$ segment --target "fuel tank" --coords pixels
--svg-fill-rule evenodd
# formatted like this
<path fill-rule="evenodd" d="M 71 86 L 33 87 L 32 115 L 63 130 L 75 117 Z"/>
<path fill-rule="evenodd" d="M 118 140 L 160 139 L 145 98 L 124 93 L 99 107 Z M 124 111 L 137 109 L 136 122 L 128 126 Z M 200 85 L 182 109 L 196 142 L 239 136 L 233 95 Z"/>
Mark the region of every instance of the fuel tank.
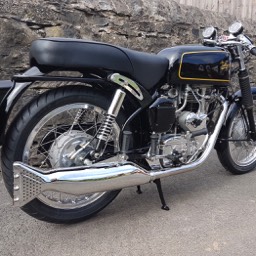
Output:
<path fill-rule="evenodd" d="M 227 52 L 224 48 L 211 46 L 213 47 L 198 45 L 185 45 L 181 46 L 176 46 L 169 48 L 167 48 L 158 53 L 158 55 L 166 57 L 169 61 L 169 80 L 171 83 L 188 84 L 203 84 L 222 85 L 226 86 L 230 84 L 231 66 L 231 57 L 229 52 Z"/>

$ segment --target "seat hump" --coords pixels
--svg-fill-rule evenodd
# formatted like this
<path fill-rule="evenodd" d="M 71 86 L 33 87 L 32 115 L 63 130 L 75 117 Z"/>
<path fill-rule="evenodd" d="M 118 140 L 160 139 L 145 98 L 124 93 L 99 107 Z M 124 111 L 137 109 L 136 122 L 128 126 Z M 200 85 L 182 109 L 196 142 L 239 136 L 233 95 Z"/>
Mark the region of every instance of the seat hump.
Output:
<path fill-rule="evenodd" d="M 164 76 L 168 68 L 168 61 L 166 58 L 152 54 L 145 53 L 127 49 L 109 44 L 99 42 L 80 40 L 82 39 L 56 38 L 46 38 L 42 39 L 39 39 L 33 42 L 30 51 L 30 64 L 38 66 L 40 68 L 47 68 L 51 71 L 56 69 L 61 70 L 77 70 L 82 72 L 88 69 L 97 69 L 110 70 L 114 72 L 119 72 L 128 75 L 147 89 L 150 89 L 156 85 Z"/>

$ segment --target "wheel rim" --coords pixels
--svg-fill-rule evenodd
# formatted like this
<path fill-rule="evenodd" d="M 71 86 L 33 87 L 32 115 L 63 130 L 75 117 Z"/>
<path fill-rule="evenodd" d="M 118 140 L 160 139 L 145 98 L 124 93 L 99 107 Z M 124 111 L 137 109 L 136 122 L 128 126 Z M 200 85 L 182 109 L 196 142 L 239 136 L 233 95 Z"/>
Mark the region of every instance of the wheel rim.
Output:
<path fill-rule="evenodd" d="M 22 156 L 22 161 L 28 164 L 46 171 L 49 169 L 53 168 L 84 165 L 81 160 L 88 151 L 93 149 L 95 145 L 93 140 L 104 117 L 105 110 L 95 105 L 82 103 L 74 103 L 57 108 L 51 111 L 40 120 L 33 128 L 26 142 Z M 49 206 L 61 209 L 74 209 L 83 207 L 93 203 L 105 195 L 106 192 L 95 193 L 82 195 L 74 195 L 51 191 L 46 191 L 37 197 L 40 201 Z M 112 134 L 108 142 L 108 148 L 114 152 L 119 150 L 119 145 L 118 141 L 120 130 L 116 122 L 115 124 L 114 122 Z M 74 148 L 81 143 L 85 143 L 86 142 L 91 142 L 87 148 L 72 161 L 67 157 L 74 152 Z"/>
<path fill-rule="evenodd" d="M 229 147 L 230 155 L 235 164 L 239 166 L 244 167 L 249 165 L 253 163 L 256 159 L 256 143 L 253 141 L 230 141 L 229 143 Z M 239 112 L 232 122 L 229 137 L 233 139 L 242 140 L 246 140 L 248 136 L 248 131 L 246 123 L 244 117 L 241 113 L 241 111 L 239 111 Z"/>

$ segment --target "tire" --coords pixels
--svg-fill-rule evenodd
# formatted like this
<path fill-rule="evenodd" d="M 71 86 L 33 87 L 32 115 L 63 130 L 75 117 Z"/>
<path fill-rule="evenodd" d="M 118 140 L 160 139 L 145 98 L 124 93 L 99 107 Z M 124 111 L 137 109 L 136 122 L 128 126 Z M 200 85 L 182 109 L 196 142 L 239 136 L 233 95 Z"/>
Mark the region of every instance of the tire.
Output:
<path fill-rule="evenodd" d="M 2 170 L 4 182 L 9 193 L 13 198 L 13 168 L 12 166 L 14 161 L 22 161 L 31 165 L 47 169 L 55 167 L 66 166 L 62 152 L 58 147 L 58 141 L 61 141 L 62 145 L 68 145 L 65 150 L 69 150 L 71 144 L 79 143 L 86 138 L 87 140 L 91 139 L 93 145 L 93 137 L 97 130 L 99 120 L 101 120 L 103 113 L 107 110 L 110 103 L 109 99 L 112 98 L 100 94 L 89 87 L 81 86 L 69 86 L 51 90 L 39 96 L 23 109 L 13 122 L 8 131 L 2 149 Z M 77 196 L 75 199 L 71 195 L 58 193 L 59 195 L 50 192 L 46 195 L 42 194 L 37 198 L 22 207 L 22 210 L 37 219 L 55 223 L 66 223 L 82 221 L 90 217 L 100 211 L 110 203 L 118 194 L 120 190 L 114 191 Z M 120 111 L 119 115 L 114 125 L 113 137 L 119 138 L 120 126 L 124 119 L 124 114 Z M 77 114 L 79 109 L 83 112 L 83 119 L 80 124 L 71 126 L 72 121 Z M 113 139 L 108 146 L 112 152 L 118 146 L 118 140 Z M 87 110 L 80 109 L 86 104 Z M 36 132 L 39 126 L 40 130 Z M 40 160 L 45 157 L 45 160 Z M 93 120 L 91 123 L 90 118 Z"/>
<path fill-rule="evenodd" d="M 220 161 L 224 168 L 233 174 L 239 175 L 247 173 L 253 171 L 256 167 L 256 142 L 250 141 L 224 141 L 218 146 L 217 150 L 217 154 Z M 246 139 L 247 137 L 248 130 L 245 122 L 245 118 L 240 107 L 236 106 L 231 114 L 231 117 L 227 125 L 227 128 L 224 134 L 224 138 L 242 139 Z M 253 95 L 254 101 L 254 118 L 256 122 L 256 109 L 255 111 L 256 103 L 256 95 Z"/>

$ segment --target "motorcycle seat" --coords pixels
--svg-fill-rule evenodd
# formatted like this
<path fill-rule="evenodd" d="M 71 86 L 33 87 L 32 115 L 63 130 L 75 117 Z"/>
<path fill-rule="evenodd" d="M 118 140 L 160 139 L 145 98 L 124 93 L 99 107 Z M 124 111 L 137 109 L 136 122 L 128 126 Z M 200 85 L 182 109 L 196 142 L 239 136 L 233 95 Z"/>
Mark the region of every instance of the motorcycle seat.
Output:
<path fill-rule="evenodd" d="M 117 72 L 130 77 L 149 90 L 159 83 L 165 76 L 168 70 L 169 62 L 167 58 L 153 54 L 144 53 L 104 43 L 91 41 L 87 41 L 79 39 L 55 38 L 44 38 L 33 41 L 30 51 L 30 66 L 36 66 L 43 72 L 47 71 L 48 72 L 56 70 L 68 70 L 84 72 L 87 70 L 103 70 L 113 72 Z"/>

